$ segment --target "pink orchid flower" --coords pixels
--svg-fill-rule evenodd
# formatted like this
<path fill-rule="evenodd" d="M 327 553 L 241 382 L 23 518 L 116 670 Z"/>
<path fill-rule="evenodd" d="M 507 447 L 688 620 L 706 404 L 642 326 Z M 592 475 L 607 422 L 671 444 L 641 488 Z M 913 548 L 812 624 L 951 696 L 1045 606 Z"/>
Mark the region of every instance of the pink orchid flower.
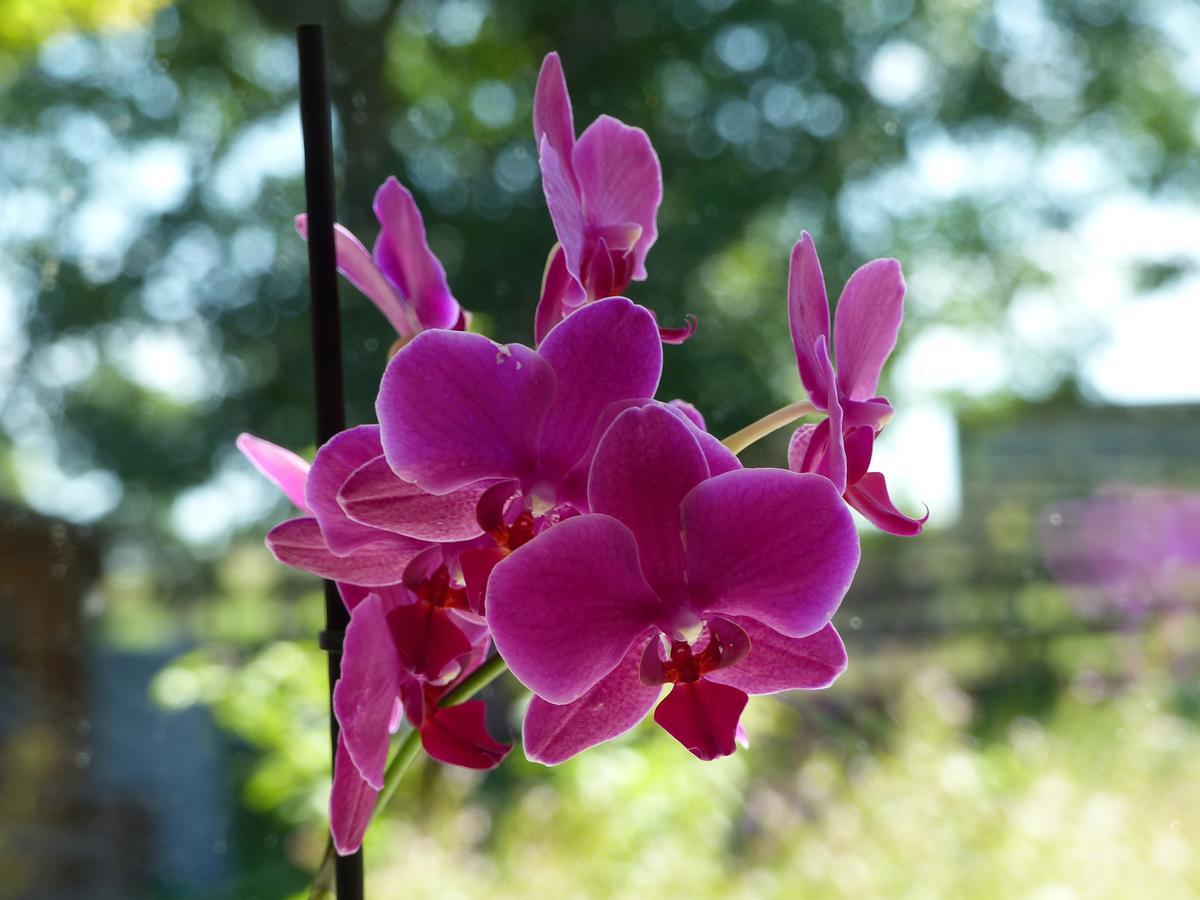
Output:
<path fill-rule="evenodd" d="M 658 159 L 646 133 L 603 114 L 576 141 L 571 104 L 560 59 L 553 51 L 543 61 L 535 94 L 533 121 L 545 196 L 558 241 L 549 258 L 535 319 L 535 337 L 539 344 L 556 324 L 587 302 L 623 294 L 631 281 L 646 280 L 645 257 L 657 238 L 656 214 L 662 199 L 662 176 Z M 681 344 L 696 328 L 691 317 L 684 329 L 662 329 L 662 341 Z"/>
<path fill-rule="evenodd" d="M 789 445 L 789 468 L 798 472 L 815 472 L 830 478 L 848 504 L 882 530 L 901 536 L 918 535 L 929 515 L 917 520 L 900 512 L 891 501 L 883 474 L 869 471 L 875 437 L 894 412 L 886 399 L 875 395 L 882 367 L 893 350 L 903 316 L 904 283 L 899 263 L 893 259 L 877 259 L 857 269 L 847 282 L 836 308 L 832 345 L 837 361 L 836 373 L 830 358 L 831 338 L 829 307 L 821 268 L 811 236 L 805 231 L 791 253 L 788 293 L 790 327 L 801 379 L 813 405 L 828 417 L 817 425 L 800 425 Z"/>
<path fill-rule="evenodd" d="M 604 435 L 593 459 L 588 487 L 589 513 L 568 519 L 512 553 L 493 570 L 488 590 L 488 618 L 497 647 L 516 677 L 536 694 L 523 725 L 526 756 L 551 765 L 632 728 L 655 704 L 665 683 L 673 686 L 655 712 L 655 720 L 700 759 L 732 754 L 746 695 L 829 685 L 845 667 L 844 649 L 829 621 L 846 591 L 859 561 L 858 538 L 848 511 L 827 479 L 777 469 L 743 470 L 733 455 L 707 455 L 682 415 L 660 404 L 622 411 Z"/>
<path fill-rule="evenodd" d="M 612 297 L 593 303 L 558 324 L 536 350 L 519 344 L 500 345 L 479 334 L 433 330 L 419 335 L 393 358 L 385 371 L 376 407 L 384 452 L 396 476 L 430 493 L 440 495 L 484 485 L 510 484 L 509 493 L 497 487 L 499 506 L 519 491 L 525 508 L 540 516 L 561 516 L 584 501 L 569 492 L 572 470 L 586 465 L 596 423 L 610 404 L 653 397 L 661 374 L 662 349 L 654 319 L 648 311 L 624 298 Z"/>
<path fill-rule="evenodd" d="M 428 246 L 423 220 L 410 192 L 393 177 L 389 177 L 375 194 L 373 208 L 381 229 L 372 253 L 346 228 L 335 224 L 335 252 L 339 271 L 377 306 L 401 337 L 407 339 L 424 330 L 432 328 L 464 329 L 467 316 L 450 292 L 444 268 Z M 307 240 L 307 215 L 301 214 L 294 219 L 297 231 Z"/>

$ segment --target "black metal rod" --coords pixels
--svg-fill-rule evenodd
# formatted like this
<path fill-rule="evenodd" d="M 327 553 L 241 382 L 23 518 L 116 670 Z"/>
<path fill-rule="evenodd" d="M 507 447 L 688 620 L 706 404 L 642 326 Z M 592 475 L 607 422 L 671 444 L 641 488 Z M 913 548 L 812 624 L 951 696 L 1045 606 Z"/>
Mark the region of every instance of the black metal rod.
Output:
<path fill-rule="evenodd" d="M 331 113 L 326 76 L 324 27 L 316 24 L 302 24 L 297 29 L 300 105 L 304 150 L 311 304 L 311 332 L 314 384 L 314 400 L 317 444 L 323 444 L 345 427 L 345 415 L 340 326 L 340 311 L 334 238 L 335 196 Z M 364 895 L 362 851 L 335 860 L 336 893 L 339 900 L 362 900 Z M 350 618 L 334 582 L 325 581 L 326 630 L 332 635 L 343 634 Z M 327 652 L 330 689 L 330 723 L 332 758 L 336 759 L 338 724 L 332 710 L 332 690 L 340 675 L 341 657 L 340 642 Z"/>

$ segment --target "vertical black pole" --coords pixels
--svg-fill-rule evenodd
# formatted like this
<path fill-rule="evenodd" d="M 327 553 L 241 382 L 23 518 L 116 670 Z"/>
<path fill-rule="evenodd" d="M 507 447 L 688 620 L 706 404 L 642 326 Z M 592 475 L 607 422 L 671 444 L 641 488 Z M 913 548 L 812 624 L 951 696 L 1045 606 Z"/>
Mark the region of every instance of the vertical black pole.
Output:
<path fill-rule="evenodd" d="M 323 26 L 306 23 L 298 27 L 300 108 L 304 143 L 311 303 L 311 328 L 317 444 L 321 445 L 346 426 L 341 353 L 340 315 L 334 239 L 335 203 L 331 115 L 327 84 Z M 341 638 L 349 622 L 348 613 L 333 582 L 325 581 L 326 634 L 323 643 L 328 651 L 328 670 L 331 693 L 341 671 Z M 335 860 L 336 892 L 339 900 L 363 900 L 363 863 L 361 851 Z M 333 756 L 335 760 L 339 729 L 330 704 L 330 722 Z"/>

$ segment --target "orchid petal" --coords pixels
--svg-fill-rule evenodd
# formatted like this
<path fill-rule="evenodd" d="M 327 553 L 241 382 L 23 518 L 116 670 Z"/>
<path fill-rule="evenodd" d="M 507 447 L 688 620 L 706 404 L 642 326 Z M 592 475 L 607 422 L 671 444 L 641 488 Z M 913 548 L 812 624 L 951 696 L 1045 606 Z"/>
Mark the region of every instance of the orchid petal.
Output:
<path fill-rule="evenodd" d="M 702 678 L 698 681 L 675 684 L 671 691 L 655 710 L 654 717 L 656 722 L 699 759 L 710 760 L 729 755 L 736 751 L 735 739 L 740 717 L 749 699 L 745 693 L 734 688 Z"/>
<path fill-rule="evenodd" d="M 469 540 L 482 534 L 476 515 L 476 506 L 487 484 L 476 484 L 442 495 L 429 494 L 416 485 L 399 479 L 392 470 L 383 454 L 357 468 L 344 482 L 337 496 L 337 501 L 347 517 L 358 523 L 419 539 L 437 542 Z"/>
<path fill-rule="evenodd" d="M 872 427 L 865 426 L 846 429 L 843 443 L 846 457 L 846 482 L 848 486 L 852 486 L 862 479 L 867 472 L 872 457 L 875 433 Z"/>
<path fill-rule="evenodd" d="M 441 762 L 478 770 L 492 769 L 501 763 L 512 747 L 495 741 L 486 729 L 486 708 L 483 700 L 472 700 L 455 706 L 438 708 L 424 720 L 420 728 L 421 743 L 426 753 Z"/>
<path fill-rule="evenodd" d="M 805 472 L 804 463 L 818 427 L 814 424 L 802 424 L 794 432 L 789 442 L 787 457 L 789 469 L 796 472 Z"/>
<path fill-rule="evenodd" d="M 306 486 L 306 501 L 320 524 L 326 545 L 335 555 L 344 556 L 389 534 L 348 519 L 338 501 L 338 494 L 346 480 L 362 465 L 383 454 L 378 425 L 364 425 L 338 432 L 318 450 L 309 473 Z"/>
<path fill-rule="evenodd" d="M 847 490 L 845 499 L 847 503 L 880 529 L 893 535 L 910 537 L 920 534 L 929 516 L 928 511 L 920 520 L 905 515 L 898 510 L 890 498 L 884 476 L 876 472 L 867 472 L 859 481 Z"/>
<path fill-rule="evenodd" d="M 698 329 L 698 318 L 689 312 L 684 318 L 684 325 L 677 327 L 671 327 L 659 326 L 660 339 L 664 344 L 673 345 L 681 345 L 693 335 Z"/>
<path fill-rule="evenodd" d="M 586 298 L 582 288 L 567 269 L 566 256 L 561 244 L 556 243 L 549 256 L 543 278 L 542 287 L 535 315 L 535 342 L 540 344 L 553 327 L 565 318 L 574 308 L 579 306 Z"/>
<path fill-rule="evenodd" d="M 519 344 L 499 345 L 478 334 L 436 330 L 420 334 L 391 360 L 384 374 L 377 403 L 383 446 L 393 470 L 403 480 L 415 483 L 431 493 L 444 494 L 484 479 L 522 476 L 533 466 L 537 436 L 555 395 L 555 375 L 549 364 L 535 352 Z"/>
<path fill-rule="evenodd" d="M 903 301 L 906 288 L 899 262 L 893 259 L 879 259 L 865 264 L 852 274 L 845 286 L 835 312 L 834 334 L 839 392 L 853 400 L 867 400 L 875 395 L 882 367 L 894 348 L 903 316 Z"/>
<path fill-rule="evenodd" d="M 542 175 L 542 184 L 547 206 L 559 243 L 563 247 L 564 263 L 571 276 L 582 285 L 582 268 L 587 234 L 585 213 L 572 170 L 570 159 L 559 154 L 551 144 L 547 136 L 542 136 L 539 145 L 539 163 Z"/>
<path fill-rule="evenodd" d="M 443 266 L 429 247 L 422 218 L 411 193 L 393 177 L 389 177 L 376 193 L 373 206 L 375 214 L 382 228 L 374 248 L 374 257 L 381 269 L 401 291 L 424 328 L 453 328 L 460 319 L 460 307 L 450 291 Z"/>
<path fill-rule="evenodd" d="M 376 305 L 399 335 L 409 337 L 419 331 L 419 324 L 413 310 L 402 295 L 383 273 L 365 247 L 352 233 L 342 226 L 335 224 L 334 231 L 336 262 L 338 270 L 361 292 Z M 295 228 L 306 241 L 308 234 L 307 215 L 301 214 L 295 218 Z"/>
<path fill-rule="evenodd" d="M 546 337 L 537 351 L 554 370 L 558 392 L 546 417 L 539 442 L 540 463 L 543 471 L 565 474 L 587 449 L 595 422 L 605 408 L 617 401 L 652 397 L 657 388 L 662 368 L 662 350 L 653 317 L 647 310 L 619 296 L 590 303 L 558 324 Z"/>
<path fill-rule="evenodd" d="M 568 703 L 581 696 L 621 661 L 634 641 L 660 614 L 658 599 L 646 583 L 639 564 L 637 543 L 628 528 L 610 516 L 584 515 L 560 522 L 514 552 L 492 570 L 487 592 L 488 618 L 498 652 L 504 657 L 515 677 L 543 699 L 556 704 Z"/>
<path fill-rule="evenodd" d="M 793 248 L 790 260 L 788 292 L 789 323 L 801 380 L 814 405 L 821 409 L 826 408 L 828 392 L 814 348 L 818 339 L 824 337 L 828 342 L 830 335 L 829 306 L 820 264 L 814 244 L 808 232 L 803 232 L 799 241 Z"/>
<path fill-rule="evenodd" d="M 307 517 L 284 521 L 268 532 L 266 544 L 279 562 L 331 580 L 369 587 L 400 583 L 408 563 L 429 545 L 425 542 L 381 532 L 382 538 L 358 549 L 346 556 L 335 556 L 327 548 L 316 518 Z"/>
<path fill-rule="evenodd" d="M 399 663 L 407 671 L 416 677 L 429 682 L 438 682 L 457 661 L 471 650 L 471 643 L 448 611 L 425 602 L 414 602 L 396 608 L 387 615 L 387 625 L 390 631 Z M 456 669 L 451 671 L 449 677 L 458 673 Z"/>
<path fill-rule="evenodd" d="M 646 133 L 603 114 L 581 134 L 573 155 L 574 168 L 589 226 L 593 228 L 628 223 L 639 226 L 641 230 L 632 251 L 632 279 L 641 281 L 646 278 L 645 257 L 657 238 L 656 214 L 662 199 L 662 175 L 658 158 Z"/>
<path fill-rule="evenodd" d="M 694 428 L 682 415 L 658 404 L 623 411 L 604 434 L 593 460 L 588 486 L 589 507 L 593 513 L 609 514 L 630 529 L 637 541 L 641 568 L 648 583 L 660 597 L 671 596 L 683 590 L 685 567 L 683 538 L 680 527 L 680 505 L 686 495 L 710 475 L 705 458 L 693 434 Z"/>
<path fill-rule="evenodd" d="M 523 729 L 523 743 L 526 759 L 549 766 L 557 765 L 586 749 L 617 737 L 632 728 L 645 717 L 661 694 L 661 686 L 643 684 L 638 676 L 643 640 L 653 638 L 653 633 L 647 632 L 634 643 L 616 668 L 575 701 L 562 705 L 554 705 L 534 696 L 526 713 Z"/>
<path fill-rule="evenodd" d="M 746 657 L 735 665 L 707 672 L 704 678 L 737 688 L 749 694 L 767 694 L 796 689 L 818 689 L 827 687 L 845 670 L 847 662 L 846 651 L 838 633 L 831 624 L 808 636 L 796 638 L 784 635 L 753 619 L 739 616 L 736 620 L 750 638 L 750 650 Z"/>
<path fill-rule="evenodd" d="M 354 609 L 345 633 L 340 677 L 334 688 L 332 702 L 347 752 L 364 779 L 376 790 L 382 790 L 389 746 L 389 724 L 401 684 L 400 662 L 380 597 L 372 593 Z"/>
<path fill-rule="evenodd" d="M 825 476 L 833 483 L 839 494 L 845 492 L 847 466 L 843 430 L 843 416 L 839 398 L 835 386 L 835 377 L 832 363 L 829 358 L 825 337 L 819 337 L 816 342 L 815 355 L 823 383 L 827 386 L 827 406 L 828 418 L 818 428 L 818 437 L 809 449 L 810 457 L 818 447 L 821 426 L 825 426 L 824 435 L 824 449 L 817 466 L 805 469 Z"/>
<path fill-rule="evenodd" d="M 544 138 L 560 159 L 566 161 L 568 172 L 575 144 L 573 117 L 570 98 L 560 58 L 556 52 L 550 52 L 544 59 L 540 70 L 534 97 L 533 120 L 534 138 L 539 148 Z M 574 183 L 573 172 L 570 179 Z"/>
<path fill-rule="evenodd" d="M 291 451 L 248 433 L 242 433 L 237 437 L 236 446 L 258 471 L 271 482 L 304 514 L 310 514 L 310 510 L 305 501 L 305 484 L 309 469 L 309 463 Z"/>
<path fill-rule="evenodd" d="M 707 431 L 706 423 L 702 414 L 695 405 L 687 401 L 680 399 L 675 399 L 667 402 L 666 406 L 678 412 L 683 414 L 686 419 L 698 429 L 703 432 Z"/>
<path fill-rule="evenodd" d="M 812 634 L 827 623 L 849 587 L 859 559 L 859 543 L 852 518 L 832 484 L 825 478 L 776 469 L 732 471 L 699 484 L 684 500 L 681 511 L 687 560 L 688 584 L 694 601 L 704 610 L 722 614 L 749 616 L 792 637 Z"/>
<path fill-rule="evenodd" d="M 351 760 L 343 740 L 339 737 L 334 767 L 334 772 L 330 800 L 330 820 L 331 832 L 336 852 L 343 856 L 350 855 L 359 849 L 375 808 L 379 791 L 371 787 L 361 776 Z"/>

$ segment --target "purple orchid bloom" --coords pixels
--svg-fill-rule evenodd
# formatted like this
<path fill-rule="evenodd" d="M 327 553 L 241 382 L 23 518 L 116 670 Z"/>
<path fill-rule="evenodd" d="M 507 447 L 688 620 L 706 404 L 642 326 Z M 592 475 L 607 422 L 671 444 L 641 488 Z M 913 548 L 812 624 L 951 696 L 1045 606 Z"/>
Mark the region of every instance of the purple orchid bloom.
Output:
<path fill-rule="evenodd" d="M 521 344 L 500 345 L 481 335 L 446 331 L 425 331 L 395 355 L 384 374 L 377 403 L 383 449 L 396 476 L 434 495 L 491 485 L 498 506 L 519 492 L 525 509 L 550 520 L 578 511 L 584 500 L 570 490 L 572 470 L 585 463 L 596 423 L 611 404 L 652 398 L 661 375 L 662 349 L 652 314 L 624 298 L 614 297 L 594 302 L 554 327 L 536 351 Z"/>
<path fill-rule="evenodd" d="M 443 266 L 428 246 L 423 220 L 411 193 L 393 177 L 389 177 L 375 194 L 373 208 L 381 229 L 372 255 L 353 234 L 341 225 L 335 225 L 335 250 L 338 269 L 378 307 L 402 339 L 410 339 L 421 331 L 432 328 L 463 329 L 466 324 L 466 315 L 450 291 Z M 307 215 L 301 214 L 294 219 L 297 231 L 307 240 Z"/>
<path fill-rule="evenodd" d="M 533 121 L 545 196 L 558 241 L 549 257 L 535 319 L 535 338 L 539 344 L 556 324 L 587 302 L 623 294 L 631 281 L 646 280 L 645 257 L 657 238 L 656 214 L 662 199 L 662 177 L 659 161 L 646 133 L 603 114 L 576 139 L 570 98 L 558 54 L 551 52 L 543 60 L 535 94 Z M 683 329 L 662 329 L 662 341 L 681 344 L 696 329 L 693 317 Z"/>
<path fill-rule="evenodd" d="M 901 536 L 919 535 L 929 514 L 919 520 L 902 514 L 891 501 L 883 474 L 868 471 L 876 435 L 894 413 L 887 399 L 875 395 L 882 367 L 893 350 L 903 316 L 905 285 L 898 261 L 879 258 L 860 267 L 847 282 L 836 308 L 832 348 L 837 358 L 837 373 L 831 361 L 829 307 L 820 263 L 811 237 L 805 231 L 791 253 L 788 293 L 790 327 L 801 379 L 814 407 L 828 414 L 820 424 L 799 426 L 791 440 L 787 457 L 792 471 L 820 473 L 832 481 L 848 504 L 882 530 Z"/>
<path fill-rule="evenodd" d="M 859 542 L 850 514 L 827 478 L 773 469 L 743 470 L 734 457 L 708 457 L 682 415 L 658 404 L 623 411 L 603 436 L 592 463 L 588 487 L 589 513 L 566 520 L 512 553 L 493 570 L 488 590 L 488 618 L 497 647 L 516 677 L 536 694 L 523 725 L 527 757 L 551 766 L 633 727 L 655 704 L 665 683 L 673 686 L 654 719 L 700 759 L 732 754 L 746 695 L 828 686 L 845 667 L 844 649 L 829 621 L 846 591 L 859 561 Z"/>
<path fill-rule="evenodd" d="M 502 762 L 511 747 L 495 741 L 487 731 L 484 701 L 474 700 L 450 707 L 438 707 L 439 700 L 485 661 L 490 640 L 486 627 L 477 624 L 457 652 L 453 672 L 436 682 L 414 675 L 410 667 L 412 609 L 431 605 L 430 598 L 414 598 L 413 593 L 398 587 L 373 590 L 354 603 L 344 643 L 341 678 L 334 689 L 333 705 L 341 730 L 330 802 L 331 827 L 337 852 L 344 855 L 357 850 L 370 820 L 379 791 L 383 788 L 390 736 L 397 731 L 404 716 L 417 731 L 426 754 L 439 761 L 472 769 L 490 769 Z M 451 588 L 448 593 L 461 592 L 461 588 Z"/>

